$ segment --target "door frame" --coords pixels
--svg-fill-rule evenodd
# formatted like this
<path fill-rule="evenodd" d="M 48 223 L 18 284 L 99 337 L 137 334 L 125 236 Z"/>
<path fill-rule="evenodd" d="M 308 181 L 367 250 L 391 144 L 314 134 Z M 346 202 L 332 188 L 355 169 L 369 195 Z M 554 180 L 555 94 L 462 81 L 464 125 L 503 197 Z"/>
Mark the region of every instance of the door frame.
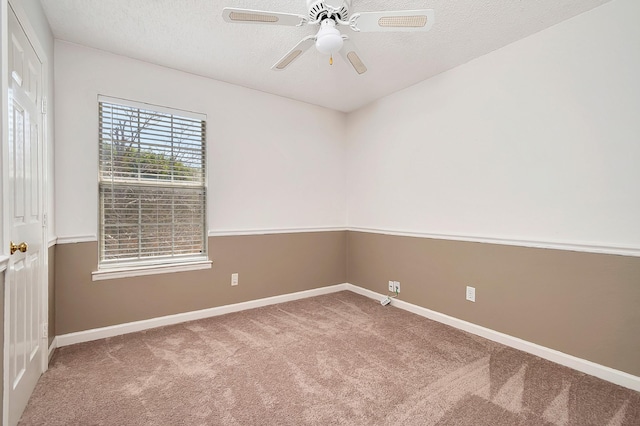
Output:
<path fill-rule="evenodd" d="M 49 174 L 49 143 L 51 135 L 49 130 L 48 113 L 43 113 L 41 108 L 41 155 L 42 173 L 40 173 L 40 200 L 42 208 L 43 220 L 41 239 L 43 250 L 42 269 L 40 284 L 41 303 L 41 313 L 40 337 L 42 341 L 41 362 L 41 372 L 44 373 L 48 367 L 49 353 L 48 332 L 45 333 L 44 324 L 48 324 L 48 266 L 49 230 L 51 226 L 49 218 L 49 184 L 47 183 Z M 2 55 L 0 59 L 2 71 L 2 76 L 8 76 L 8 15 L 12 9 L 42 65 L 41 81 L 42 97 L 48 103 L 48 96 L 51 80 L 48 67 L 50 62 L 53 58 L 48 58 L 35 30 L 28 19 L 28 15 L 22 6 L 20 0 L 1 0 L 0 10 L 1 28 L 0 39 Z M 0 111 L 2 123 L 2 128 L 0 148 L 1 174 L 0 178 L 2 206 L 8 206 L 8 146 L 9 142 L 7 109 L 8 105 L 8 78 L 3 78 L 0 84 L 1 88 L 1 100 Z M 4 305 L 3 356 L 3 371 L 2 384 L 3 388 L 2 415 L 2 425 L 8 425 L 9 405 L 8 395 L 10 386 L 7 372 L 9 368 L 9 352 L 8 341 L 10 311 L 9 300 L 6 296 L 6 272 L 2 286 Z M 10 238 L 10 229 L 9 212 L 0 210 L 0 245 L 0 258 L 4 254 L 9 255 L 8 250 Z"/>

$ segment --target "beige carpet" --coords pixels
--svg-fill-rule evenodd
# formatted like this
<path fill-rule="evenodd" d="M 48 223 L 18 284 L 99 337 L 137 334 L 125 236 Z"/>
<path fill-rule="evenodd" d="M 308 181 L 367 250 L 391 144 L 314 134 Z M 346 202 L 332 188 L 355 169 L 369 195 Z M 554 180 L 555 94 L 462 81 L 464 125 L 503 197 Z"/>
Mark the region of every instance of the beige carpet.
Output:
<path fill-rule="evenodd" d="M 389 306 L 347 291 L 58 349 L 49 370 L 41 378 L 21 420 L 21 425 L 474 425 L 510 426 L 521 425 L 596 425 L 601 426 L 640 425 L 640 394 Z"/>

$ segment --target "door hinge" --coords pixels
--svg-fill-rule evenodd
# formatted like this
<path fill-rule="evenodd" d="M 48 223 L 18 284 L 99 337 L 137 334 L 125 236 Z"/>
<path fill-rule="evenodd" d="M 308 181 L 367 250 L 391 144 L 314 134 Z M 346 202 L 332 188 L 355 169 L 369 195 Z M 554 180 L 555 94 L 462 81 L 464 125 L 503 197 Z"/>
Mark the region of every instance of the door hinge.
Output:
<path fill-rule="evenodd" d="M 44 338 L 48 338 L 48 322 L 44 322 L 46 323 L 43 323 L 42 332 L 42 337 Z"/>
<path fill-rule="evenodd" d="M 47 114 L 47 98 L 45 97 L 44 96 L 41 100 L 41 110 L 42 114 Z"/>

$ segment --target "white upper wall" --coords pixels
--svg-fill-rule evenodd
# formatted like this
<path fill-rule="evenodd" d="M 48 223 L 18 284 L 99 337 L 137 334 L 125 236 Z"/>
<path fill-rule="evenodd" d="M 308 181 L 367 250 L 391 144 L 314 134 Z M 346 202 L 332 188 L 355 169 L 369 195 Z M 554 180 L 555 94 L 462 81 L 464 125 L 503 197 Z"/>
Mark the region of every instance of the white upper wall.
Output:
<path fill-rule="evenodd" d="M 102 94 L 208 114 L 209 182 L 209 229 L 215 232 L 334 227 L 352 227 L 461 237 L 484 237 L 640 249 L 640 190 L 640 119 L 640 29 L 632 19 L 640 13 L 640 3 L 633 0 L 616 0 L 377 102 L 348 116 L 329 110 L 71 44 L 56 41 L 56 230 L 59 237 L 96 237 L 97 228 L 97 95 Z"/>
<path fill-rule="evenodd" d="M 330 110 L 88 48 L 56 41 L 55 45 L 56 131 L 55 175 L 56 197 L 56 230 L 59 237 L 96 239 L 98 217 L 98 94 L 207 114 L 208 184 L 208 228 L 214 232 L 283 229 L 301 229 L 345 226 L 345 115 Z"/>
<path fill-rule="evenodd" d="M 347 125 L 347 222 L 350 227 L 470 237 L 481 237 L 640 248 L 640 27 L 637 22 L 640 11 L 638 0 L 616 0 L 386 98 L 349 115 Z"/>

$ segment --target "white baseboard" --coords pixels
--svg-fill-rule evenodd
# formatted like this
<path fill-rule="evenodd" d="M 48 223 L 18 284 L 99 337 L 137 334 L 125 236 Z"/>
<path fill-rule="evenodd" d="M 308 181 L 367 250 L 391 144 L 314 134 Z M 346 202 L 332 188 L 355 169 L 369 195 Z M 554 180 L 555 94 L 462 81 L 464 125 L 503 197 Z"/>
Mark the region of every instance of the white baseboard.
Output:
<path fill-rule="evenodd" d="M 346 283 L 331 286 L 212 308 L 100 328 L 56 336 L 49 350 L 50 358 L 55 348 L 141 331 L 158 327 L 186 322 L 300 299 L 347 290 L 371 298 L 381 300 L 385 295 L 354 285 Z M 430 319 L 534 355 L 636 391 L 640 391 L 640 377 L 636 376 L 527 341 L 416 305 L 394 298 L 391 305 Z"/>
<path fill-rule="evenodd" d="M 56 348 L 58 347 L 57 344 L 58 337 L 56 335 L 53 340 L 48 350 L 48 357 L 49 363 L 51 360 L 53 355 Z"/>
<path fill-rule="evenodd" d="M 613 383 L 640 392 L 640 377 L 636 376 L 552 349 L 481 326 L 394 298 L 391 305 L 424 317 L 511 347 L 537 356 Z M 381 300 L 386 296 L 382 294 L 347 283 L 346 288 L 355 293 L 371 298 Z"/>
<path fill-rule="evenodd" d="M 347 290 L 347 284 L 339 284 L 325 287 L 245 302 L 183 313 L 127 323 L 60 335 L 56 337 L 57 347 L 61 347 L 140 331 L 170 325 L 246 310 L 295 300 L 341 291 Z"/>

